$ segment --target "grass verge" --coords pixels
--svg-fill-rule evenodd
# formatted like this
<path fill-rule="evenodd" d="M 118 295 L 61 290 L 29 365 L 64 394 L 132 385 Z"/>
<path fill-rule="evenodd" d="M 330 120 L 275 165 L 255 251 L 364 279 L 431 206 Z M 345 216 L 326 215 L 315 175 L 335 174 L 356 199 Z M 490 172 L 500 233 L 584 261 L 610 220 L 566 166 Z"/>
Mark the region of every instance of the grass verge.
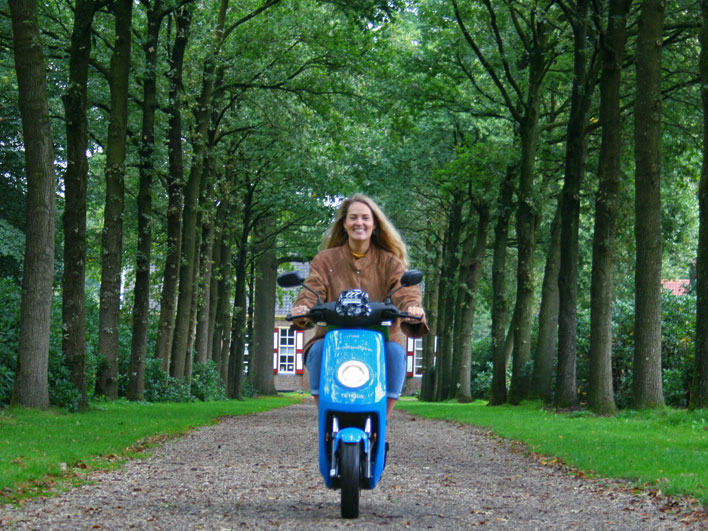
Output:
<path fill-rule="evenodd" d="M 612 417 L 597 417 L 588 412 L 555 413 L 544 408 L 540 402 L 528 402 L 518 406 L 489 407 L 483 400 L 469 404 L 447 403 L 429 403 L 401 400 L 397 407 L 419 416 L 456 421 L 490 429 L 496 435 L 525 443 L 530 451 L 549 458 L 540 461 L 552 463 L 555 458 L 585 475 L 630 480 L 636 487 L 657 489 L 670 496 L 694 498 L 704 505 L 708 505 L 708 411 L 691 411 L 667 409 L 648 411 L 626 411 Z"/>
<path fill-rule="evenodd" d="M 88 412 L 70 414 L 60 411 L 43 411 L 15 408 L 0 410 L 0 503 L 17 501 L 45 493 L 51 487 L 61 487 L 68 483 L 82 481 L 85 471 L 113 467 L 129 458 L 145 455 L 144 450 L 164 440 L 184 433 L 196 427 L 216 423 L 218 417 L 254 413 L 293 404 L 299 400 L 293 396 L 277 396 L 253 399 L 210 402 L 176 403 L 138 403 L 123 401 L 94 403 Z"/>

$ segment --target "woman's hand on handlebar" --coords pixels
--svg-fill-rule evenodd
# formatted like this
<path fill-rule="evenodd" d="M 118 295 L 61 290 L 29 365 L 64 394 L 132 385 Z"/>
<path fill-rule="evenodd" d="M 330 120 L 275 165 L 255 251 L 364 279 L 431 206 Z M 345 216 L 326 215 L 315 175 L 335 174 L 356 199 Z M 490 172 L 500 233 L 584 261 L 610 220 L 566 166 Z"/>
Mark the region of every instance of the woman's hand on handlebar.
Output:
<path fill-rule="evenodd" d="M 406 313 L 412 317 L 404 319 L 405 322 L 412 323 L 416 323 L 420 322 L 423 318 L 425 314 L 423 308 L 415 306 L 411 306 L 407 308 Z"/>
<path fill-rule="evenodd" d="M 310 310 L 307 306 L 301 305 L 299 306 L 295 306 L 291 308 L 290 313 L 293 319 L 295 324 L 302 327 L 306 326 L 309 322 L 309 319 L 303 318 L 298 319 L 298 316 L 300 316 L 308 314 Z"/>

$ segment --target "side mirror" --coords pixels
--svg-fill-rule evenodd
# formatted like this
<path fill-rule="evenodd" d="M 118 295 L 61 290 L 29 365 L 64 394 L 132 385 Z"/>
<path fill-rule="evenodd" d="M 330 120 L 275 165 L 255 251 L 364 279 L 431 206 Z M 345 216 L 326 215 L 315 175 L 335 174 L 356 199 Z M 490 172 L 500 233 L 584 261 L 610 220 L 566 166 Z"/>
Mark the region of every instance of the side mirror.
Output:
<path fill-rule="evenodd" d="M 409 270 L 404 273 L 401 278 L 401 285 L 405 287 L 413 286 L 418 284 L 422 282 L 423 278 L 423 273 L 418 270 Z"/>
<path fill-rule="evenodd" d="M 402 288 L 416 285 L 423 281 L 423 272 L 416 270 L 410 270 L 405 272 L 402 276 L 400 281 L 400 285 L 389 294 L 386 299 L 387 304 L 391 302 L 392 295 Z"/>
<path fill-rule="evenodd" d="M 280 287 L 285 288 L 292 288 L 297 287 L 302 285 L 306 279 L 305 275 L 300 271 L 296 270 L 283 273 L 277 277 L 277 283 Z"/>

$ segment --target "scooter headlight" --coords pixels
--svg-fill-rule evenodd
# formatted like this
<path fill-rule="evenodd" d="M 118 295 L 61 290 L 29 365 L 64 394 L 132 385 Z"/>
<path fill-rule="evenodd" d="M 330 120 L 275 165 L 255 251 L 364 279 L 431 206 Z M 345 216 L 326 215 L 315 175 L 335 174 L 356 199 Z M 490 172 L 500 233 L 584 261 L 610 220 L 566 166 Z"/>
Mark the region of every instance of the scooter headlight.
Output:
<path fill-rule="evenodd" d="M 357 388 L 362 386 L 369 380 L 370 376 L 369 370 L 367 366 L 361 362 L 357 361 L 347 361 L 340 366 L 337 373 L 337 377 L 340 383 L 345 386 L 351 388 Z"/>

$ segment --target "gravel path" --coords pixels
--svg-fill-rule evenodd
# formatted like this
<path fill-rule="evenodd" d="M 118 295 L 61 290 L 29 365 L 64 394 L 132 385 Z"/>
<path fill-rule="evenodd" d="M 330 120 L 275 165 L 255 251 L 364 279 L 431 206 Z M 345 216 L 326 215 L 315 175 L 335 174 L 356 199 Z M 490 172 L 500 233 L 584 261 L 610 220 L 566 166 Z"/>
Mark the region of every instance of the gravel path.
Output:
<path fill-rule="evenodd" d="M 0 529 L 156 529 L 160 530 L 295 529 L 380 529 L 384 527 L 422 529 L 465 529 L 477 526 L 493 529 L 612 529 L 631 530 L 706 529 L 703 509 L 671 508 L 666 499 L 645 495 L 638 498 L 621 488 L 590 481 L 561 468 L 545 466 L 511 444 L 472 427 L 440 421 L 418 419 L 396 410 L 389 426 L 390 453 L 387 468 L 376 490 L 362 491 L 360 519 L 349 521 L 339 519 L 339 492 L 326 489 L 319 474 L 317 456 L 316 412 L 312 401 L 256 415 L 226 418 L 217 425 L 200 429 L 160 447 L 150 459 L 130 461 L 118 471 L 95 473 L 91 483 L 56 497 L 31 501 L 20 507 L 0 506 Z"/>

